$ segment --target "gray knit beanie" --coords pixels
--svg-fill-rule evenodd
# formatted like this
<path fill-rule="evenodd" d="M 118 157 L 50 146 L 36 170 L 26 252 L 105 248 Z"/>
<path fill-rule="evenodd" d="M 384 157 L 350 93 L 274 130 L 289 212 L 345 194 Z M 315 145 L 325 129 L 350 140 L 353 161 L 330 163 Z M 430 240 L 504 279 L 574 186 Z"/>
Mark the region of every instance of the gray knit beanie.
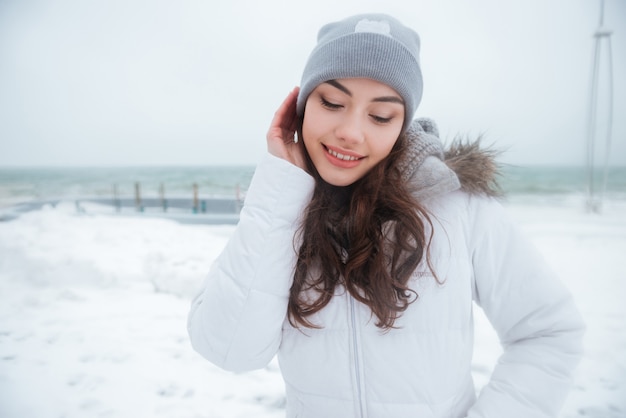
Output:
<path fill-rule="evenodd" d="M 318 33 L 318 42 L 309 57 L 303 73 L 297 104 L 297 114 L 302 117 L 308 96 L 318 85 L 329 80 L 345 78 L 369 78 L 383 83 L 393 88 L 405 101 L 405 112 L 404 129 L 409 126 L 422 97 L 423 83 L 419 62 L 420 40 L 418 34 L 392 17 L 384 14 L 360 14 L 323 26 Z"/>

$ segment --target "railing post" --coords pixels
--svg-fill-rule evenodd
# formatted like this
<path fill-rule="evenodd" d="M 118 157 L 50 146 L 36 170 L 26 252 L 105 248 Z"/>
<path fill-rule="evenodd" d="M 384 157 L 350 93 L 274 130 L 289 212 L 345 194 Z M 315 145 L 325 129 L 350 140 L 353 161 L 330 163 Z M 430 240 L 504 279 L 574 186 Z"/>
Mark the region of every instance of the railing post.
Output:
<path fill-rule="evenodd" d="M 193 213 L 198 213 L 199 206 L 198 195 L 198 186 L 195 182 L 193 185 L 193 205 L 192 209 Z"/>
<path fill-rule="evenodd" d="M 140 184 L 139 182 L 135 182 L 135 206 L 137 211 L 142 212 L 143 212 L 143 209 L 141 197 Z"/>
<path fill-rule="evenodd" d="M 163 183 L 160 183 L 159 191 L 160 199 L 161 204 L 163 212 L 166 212 L 167 210 L 167 201 L 165 197 L 165 188 Z"/>
<path fill-rule="evenodd" d="M 121 202 L 119 197 L 118 188 L 117 184 L 113 184 L 112 188 L 113 194 L 113 204 L 117 213 L 121 212 Z"/>

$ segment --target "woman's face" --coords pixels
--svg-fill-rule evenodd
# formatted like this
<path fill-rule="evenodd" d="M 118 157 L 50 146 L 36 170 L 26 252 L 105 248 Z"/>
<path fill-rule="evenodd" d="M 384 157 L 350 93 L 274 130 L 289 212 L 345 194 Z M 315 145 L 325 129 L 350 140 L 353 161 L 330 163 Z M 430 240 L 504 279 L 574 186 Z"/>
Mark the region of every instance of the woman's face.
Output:
<path fill-rule="evenodd" d="M 373 167 L 388 156 L 399 136 L 403 126 L 405 110 L 402 98 L 390 86 L 370 79 L 361 78 L 332 80 L 321 84 L 314 89 L 307 99 L 302 128 L 303 142 L 312 161 L 320 175 L 327 183 L 337 186 L 348 186 L 361 178 Z"/>

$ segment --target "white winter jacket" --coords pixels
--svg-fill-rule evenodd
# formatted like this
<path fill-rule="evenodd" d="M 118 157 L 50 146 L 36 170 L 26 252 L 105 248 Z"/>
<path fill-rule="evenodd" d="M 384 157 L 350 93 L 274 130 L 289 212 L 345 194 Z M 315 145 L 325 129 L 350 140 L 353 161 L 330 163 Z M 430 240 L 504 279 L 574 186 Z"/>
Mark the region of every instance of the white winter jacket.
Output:
<path fill-rule="evenodd" d="M 426 267 L 417 268 L 410 285 L 420 296 L 395 323 L 399 327 L 385 332 L 375 326 L 376 321 L 367 307 L 355 300 L 341 287 L 328 305 L 311 318 L 321 329 L 294 329 L 285 318 L 296 257 L 294 236 L 315 184 L 308 174 L 285 161 L 268 155 L 258 166 L 249 190 L 237 229 L 210 271 L 203 289 L 193 301 L 188 324 L 192 346 L 208 360 L 225 369 L 240 372 L 264 367 L 277 355 L 286 386 L 287 417 L 450 418 L 511 418 L 556 417 L 569 389 L 572 372 L 580 357 L 583 325 L 571 297 L 533 247 L 508 218 L 500 204 L 492 198 L 470 194 L 459 189 L 454 174 L 436 156 L 420 160 L 420 170 L 441 173 L 419 185 L 424 190 L 436 184 L 447 184 L 425 202 L 435 225 L 430 257 L 441 284 L 436 281 Z M 488 384 L 476 398 L 470 370 L 473 345 L 473 301 L 483 309 L 500 337 L 503 352 Z"/>

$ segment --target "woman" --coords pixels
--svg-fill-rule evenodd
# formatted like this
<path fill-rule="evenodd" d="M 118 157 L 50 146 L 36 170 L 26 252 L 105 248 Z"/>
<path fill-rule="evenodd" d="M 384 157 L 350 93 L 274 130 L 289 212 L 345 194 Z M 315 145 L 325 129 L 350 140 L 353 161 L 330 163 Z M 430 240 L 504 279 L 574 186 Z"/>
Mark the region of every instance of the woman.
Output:
<path fill-rule="evenodd" d="M 583 324 L 570 296 L 531 245 L 520 234 L 495 199 L 494 164 L 491 154 L 473 145 L 455 144 L 444 154 L 433 123 L 413 118 L 422 93 L 418 35 L 388 15 L 357 15 L 323 27 L 303 73 L 301 87 L 293 90 L 277 111 L 267 136 L 269 154 L 257 167 L 239 223 L 225 249 L 213 265 L 201 293 L 194 299 L 189 317 L 189 332 L 194 348 L 212 362 L 227 370 L 242 371 L 264 367 L 277 354 L 286 386 L 288 417 L 556 417 L 570 385 L 572 370 L 580 359 Z M 498 333 L 504 350 L 489 383 L 476 398 L 470 370 L 473 344 L 472 302 L 481 305 Z"/>

